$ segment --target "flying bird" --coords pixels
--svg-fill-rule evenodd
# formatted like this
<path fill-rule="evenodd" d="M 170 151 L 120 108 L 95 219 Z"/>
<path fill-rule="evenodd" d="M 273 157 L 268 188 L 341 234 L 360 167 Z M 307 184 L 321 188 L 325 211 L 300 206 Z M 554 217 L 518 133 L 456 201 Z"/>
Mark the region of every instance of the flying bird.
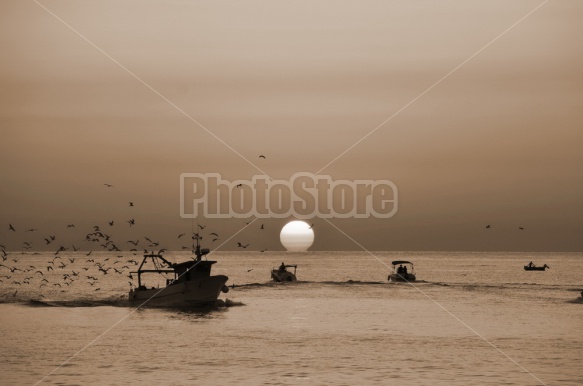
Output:
<path fill-rule="evenodd" d="M 104 185 L 109 188 L 113 187 L 113 185 L 105 183 Z"/>
<path fill-rule="evenodd" d="M 114 225 L 114 221 L 113 220 L 108 222 L 109 226 L 113 226 Z"/>
<path fill-rule="evenodd" d="M 15 229 L 12 224 L 9 224 L 9 230 L 11 230 L 15 232 Z"/>
<path fill-rule="evenodd" d="M 486 225 L 486 229 L 490 229 L 491 227 L 491 225 Z"/>
<path fill-rule="evenodd" d="M 524 227 L 519 227 L 519 230 L 524 230 Z"/>
<path fill-rule="evenodd" d="M 267 159 L 266 158 L 264 155 L 259 155 L 259 158 Z"/>
<path fill-rule="evenodd" d="M 249 243 L 244 245 L 240 242 L 237 243 L 239 247 L 243 248 L 247 248 L 250 244 Z"/>
<path fill-rule="evenodd" d="M 76 226 L 73 224 L 69 224 L 68 223 L 67 228 L 73 228 Z"/>
<path fill-rule="evenodd" d="M 134 225 L 135 225 L 135 220 L 133 219 L 128 220 L 130 221 L 126 221 L 129 223 L 130 227 Z"/>
<path fill-rule="evenodd" d="M 185 233 L 181 233 L 183 234 L 178 235 L 178 238 L 180 238 L 185 235 Z"/>
<path fill-rule="evenodd" d="M 133 202 L 129 202 L 129 206 L 132 207 L 134 206 L 134 203 Z"/>

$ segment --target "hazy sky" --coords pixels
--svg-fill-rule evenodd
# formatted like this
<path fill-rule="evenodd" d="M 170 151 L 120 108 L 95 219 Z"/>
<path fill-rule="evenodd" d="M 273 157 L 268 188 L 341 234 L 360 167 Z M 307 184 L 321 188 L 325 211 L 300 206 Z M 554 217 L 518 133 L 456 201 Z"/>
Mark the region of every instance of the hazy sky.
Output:
<path fill-rule="evenodd" d="M 219 138 L 274 178 L 287 179 L 297 171 L 317 172 L 538 6 L 542 1 L 188 1 L 77 1 L 43 0 L 39 2 L 88 40 L 84 39 L 33 1 L 1 0 L 0 11 L 0 244 L 18 250 L 25 240 L 42 249 L 46 235 L 57 235 L 63 243 L 77 243 L 95 225 L 116 221 L 108 231 L 120 241 L 147 235 L 169 248 L 181 248 L 177 235 L 191 230 L 191 221 L 179 218 L 180 173 L 219 173 L 227 179 L 248 179 L 260 172 L 215 137 Z M 337 179 L 387 179 L 399 188 L 399 212 L 391 219 L 333 219 L 329 220 L 369 250 L 476 250 L 583 251 L 583 2 L 576 0 L 549 1 L 321 172 Z M 286 219 L 258 220 L 222 248 L 236 249 L 237 242 L 251 243 L 249 249 L 282 249 L 278 234 Z M 322 219 L 314 219 L 315 250 L 360 249 L 358 245 Z M 225 240 L 244 226 L 244 220 L 200 220 Z M 167 101 L 120 67 L 119 63 L 163 96 Z M 176 106 L 198 122 L 200 126 L 177 110 Z M 135 217 L 135 227 L 124 222 Z M 18 232 L 7 230 L 10 222 Z"/>

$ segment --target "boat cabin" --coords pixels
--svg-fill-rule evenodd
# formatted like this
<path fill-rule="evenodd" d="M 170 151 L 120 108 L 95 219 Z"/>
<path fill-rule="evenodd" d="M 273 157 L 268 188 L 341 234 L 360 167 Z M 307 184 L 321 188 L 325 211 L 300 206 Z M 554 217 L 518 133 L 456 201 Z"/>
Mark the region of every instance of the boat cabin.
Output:
<path fill-rule="evenodd" d="M 416 276 L 414 270 L 414 266 L 412 262 L 401 260 L 397 260 L 392 262 L 393 268 L 393 272 L 389 274 L 388 281 L 403 281 L 407 282 L 416 280 Z"/>
<path fill-rule="evenodd" d="M 173 263 L 165 259 L 161 253 L 154 253 L 144 254 L 143 259 L 137 271 L 131 272 L 129 274 L 137 274 L 138 285 L 138 289 L 142 290 L 148 288 L 142 282 L 142 274 L 146 273 L 169 274 L 174 274 L 173 278 L 166 279 L 166 286 L 170 285 L 187 282 L 198 279 L 206 278 L 210 277 L 212 265 L 217 261 L 202 260 L 202 256 L 208 254 L 211 250 L 204 248 L 202 250 L 198 244 L 194 250 L 196 258 L 193 260 L 180 263 Z M 143 269 L 144 265 L 149 261 L 150 259 L 155 269 Z"/>

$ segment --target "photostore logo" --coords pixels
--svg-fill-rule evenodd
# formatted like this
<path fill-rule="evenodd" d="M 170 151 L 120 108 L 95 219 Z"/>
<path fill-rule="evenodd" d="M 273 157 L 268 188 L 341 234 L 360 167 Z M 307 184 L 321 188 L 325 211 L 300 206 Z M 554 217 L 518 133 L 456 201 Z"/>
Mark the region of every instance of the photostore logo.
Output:
<path fill-rule="evenodd" d="M 263 175 L 256 175 L 250 180 L 237 180 L 233 181 L 223 180 L 219 173 L 183 173 L 180 177 L 180 192 L 181 218 L 194 218 L 201 216 L 208 218 L 247 218 L 253 216 L 259 218 L 287 218 L 291 216 L 301 219 L 317 217 L 328 218 L 365 218 L 369 217 L 390 218 L 397 212 L 398 192 L 395 184 L 387 180 L 333 180 L 329 175 L 317 175 L 307 172 L 295 173 L 289 180 L 273 180 Z"/>

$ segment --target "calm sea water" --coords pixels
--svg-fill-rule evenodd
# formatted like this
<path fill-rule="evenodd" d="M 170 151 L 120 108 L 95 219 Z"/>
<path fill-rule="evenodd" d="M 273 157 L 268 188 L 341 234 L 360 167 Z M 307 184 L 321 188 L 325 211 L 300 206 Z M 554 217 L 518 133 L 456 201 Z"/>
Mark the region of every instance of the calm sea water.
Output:
<path fill-rule="evenodd" d="M 374 252 L 381 261 L 364 252 L 278 253 L 220 252 L 210 256 L 217 261 L 213 274 L 228 274 L 231 290 L 217 307 L 206 311 L 191 311 L 129 308 L 126 303 L 129 280 L 125 266 L 135 268 L 129 259 L 140 260 L 140 256 L 99 253 L 87 257 L 82 253 L 63 253 L 51 272 L 46 269 L 54 254 L 28 255 L 11 253 L 0 269 L 0 385 L 50 384 L 69 385 L 185 384 L 211 385 L 583 385 L 583 305 L 580 292 L 583 288 L 583 253 L 469 253 L 435 252 L 412 253 Z M 419 283 L 387 283 L 388 264 L 397 258 L 414 261 Z M 283 262 L 298 265 L 298 283 L 270 284 L 269 270 Z M 544 272 L 527 272 L 521 267 L 530 261 L 552 267 Z M 187 254 L 167 253 L 170 260 L 187 260 Z M 105 274 L 98 270 L 95 261 L 112 268 Z"/>

